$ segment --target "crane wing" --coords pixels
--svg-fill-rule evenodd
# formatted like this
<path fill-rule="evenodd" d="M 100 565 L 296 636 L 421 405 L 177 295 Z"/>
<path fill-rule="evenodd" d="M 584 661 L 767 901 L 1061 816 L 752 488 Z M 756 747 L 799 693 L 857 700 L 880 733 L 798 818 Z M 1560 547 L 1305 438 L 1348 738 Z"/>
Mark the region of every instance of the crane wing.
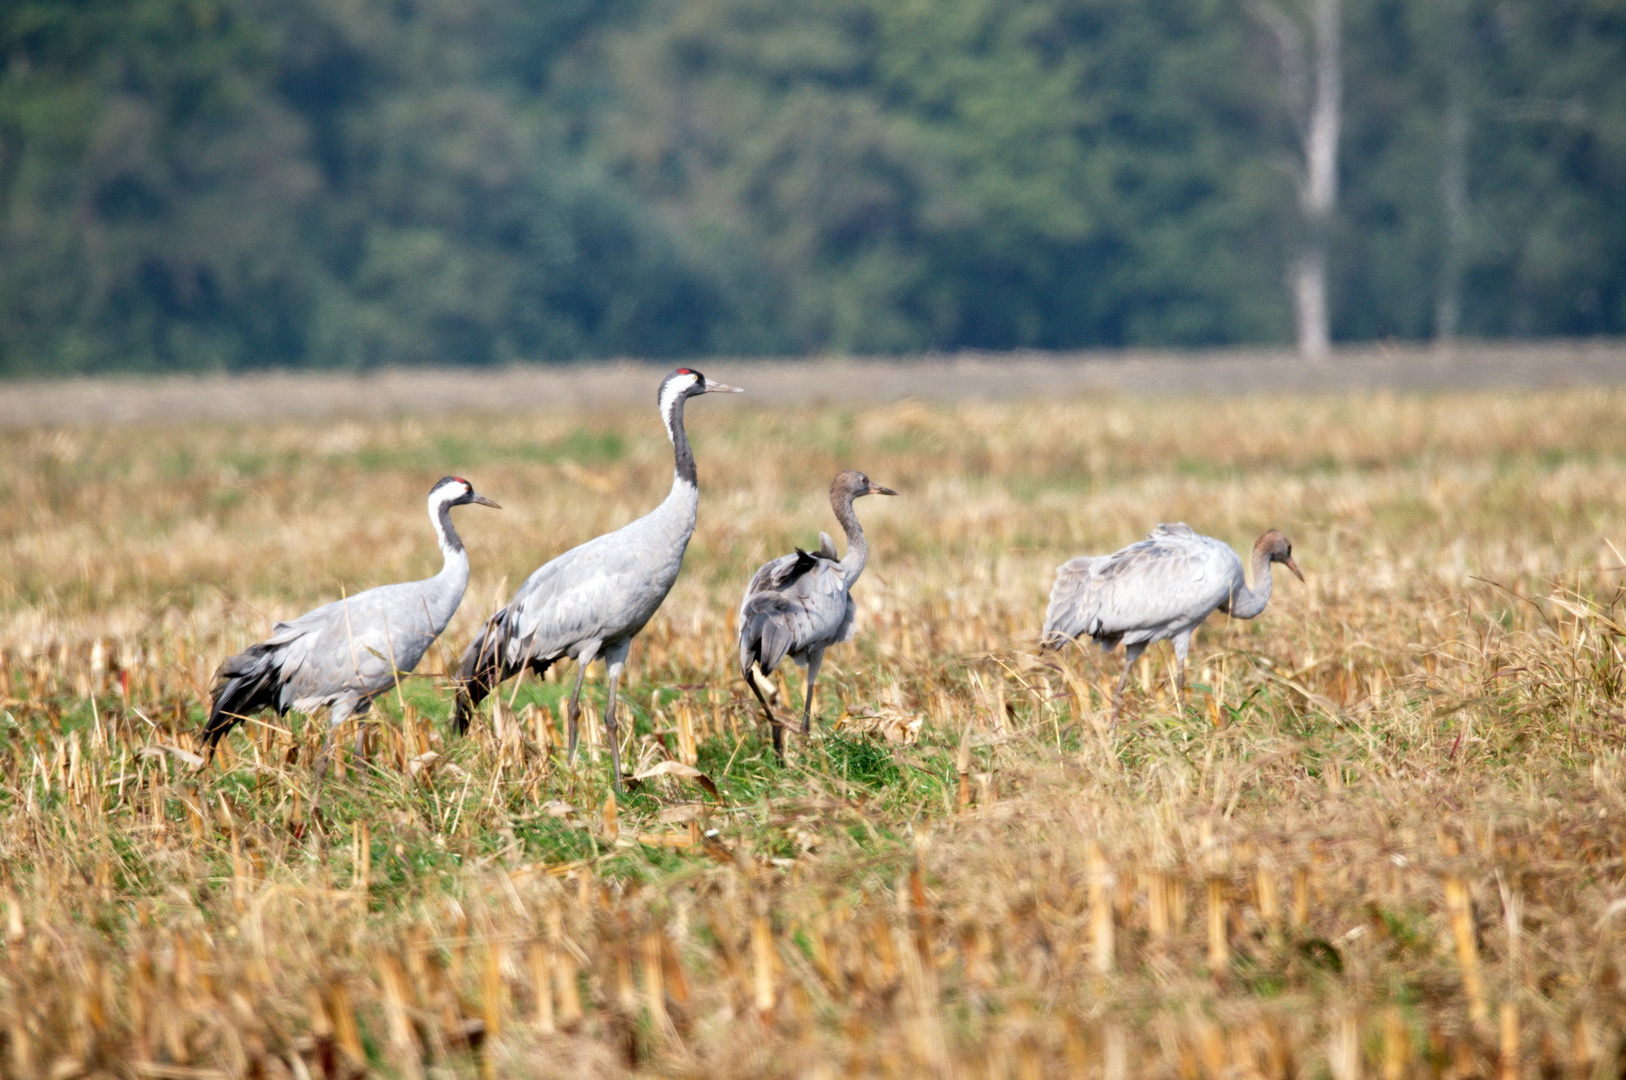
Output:
<path fill-rule="evenodd" d="M 749 600 L 753 595 L 770 592 L 777 592 L 787 587 L 817 564 L 820 557 L 797 548 L 793 553 L 778 557 L 762 565 L 753 575 L 746 589 L 745 600 Z"/>
<path fill-rule="evenodd" d="M 497 641 L 507 666 L 518 669 L 532 659 L 551 660 L 563 655 L 571 646 L 613 635 L 631 637 L 643 624 L 631 625 L 639 611 L 653 613 L 670 585 L 652 576 L 648 567 L 610 545 L 590 543 L 567 552 L 537 570 L 516 593 L 513 599 L 489 621 L 502 631 Z"/>
<path fill-rule="evenodd" d="M 462 596 L 462 585 L 448 589 L 435 579 L 382 586 L 321 606 L 294 619 L 275 623 L 271 637 L 226 660 L 216 672 L 211 690 L 211 712 L 203 736 L 212 746 L 241 718 L 272 707 L 280 714 L 292 707 L 307 711 L 347 698 L 365 700 L 393 685 L 396 671 L 411 672 L 444 626 Z"/>
<path fill-rule="evenodd" d="M 855 627 L 856 605 L 849 590 L 844 597 L 844 611 L 841 619 L 833 634 L 833 641 L 843 643 L 851 641 L 855 634 Z"/>
<path fill-rule="evenodd" d="M 1081 556 L 1070 560 L 1058 567 L 1048 603 L 1041 639 L 1048 646 L 1057 647 L 1085 633 L 1095 605 L 1093 569 L 1096 561 L 1110 560 L 1111 556 Z"/>
<path fill-rule="evenodd" d="M 745 670 L 754 662 L 765 672 L 772 671 L 786 655 L 796 654 L 814 645 L 836 643 L 850 623 L 850 602 L 839 562 L 798 549 L 794 555 L 783 556 L 764 565 L 754 576 L 741 607 L 739 625 L 740 663 Z"/>
<path fill-rule="evenodd" d="M 1109 648 L 1121 641 L 1150 641 L 1202 620 L 1229 597 L 1242 581 L 1240 562 L 1228 546 L 1178 524 L 1158 526 L 1147 538 L 1110 555 L 1074 559 L 1059 567 L 1047 612 L 1043 640 L 1052 647 L 1081 635 L 1091 636 Z"/>
<path fill-rule="evenodd" d="M 306 709 L 345 693 L 376 694 L 395 684 L 396 672 L 411 672 L 441 629 L 411 587 L 385 586 L 325 605 L 290 623 L 278 623 L 268 644 L 281 645 L 280 664 L 283 674 L 285 703 Z"/>

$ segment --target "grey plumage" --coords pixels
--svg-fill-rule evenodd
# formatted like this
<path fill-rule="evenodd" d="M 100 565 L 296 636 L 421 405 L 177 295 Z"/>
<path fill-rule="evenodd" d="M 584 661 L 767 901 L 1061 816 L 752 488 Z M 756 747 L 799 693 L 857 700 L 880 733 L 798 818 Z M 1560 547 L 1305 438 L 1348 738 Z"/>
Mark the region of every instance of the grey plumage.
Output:
<path fill-rule="evenodd" d="M 575 659 L 579 669 L 567 711 L 569 755 L 575 755 L 582 676 L 593 659 L 605 659 L 608 671 L 607 701 L 604 717 L 617 790 L 621 785 L 615 705 L 618 681 L 634 637 L 660 607 L 680 571 L 688 541 L 695 527 L 698 502 L 697 476 L 683 421 L 685 400 L 709 392 L 740 392 L 737 388 L 709 380 L 699 372 L 680 367 L 663 380 L 657 399 L 674 450 L 674 479 L 669 495 L 655 510 L 620 529 L 595 538 L 556 557 L 533 573 L 518 589 L 508 604 L 490 617 L 462 655 L 453 720 L 459 732 L 466 731 L 474 709 L 497 684 L 527 668 L 540 675 L 561 658 Z"/>
<path fill-rule="evenodd" d="M 444 557 L 441 571 L 429 579 L 381 586 L 323 606 L 290 621 L 275 623 L 272 637 L 224 661 L 213 679 L 211 712 L 202 736 L 212 748 L 236 723 L 270 707 L 280 715 L 291 708 L 308 713 L 322 707 L 330 708 L 330 733 L 352 715 L 365 713 L 374 697 L 394 686 L 399 673 L 410 673 L 456 611 L 470 576 L 467 554 L 450 520 L 451 507 L 471 503 L 495 507 L 497 503 L 477 494 L 465 479 L 446 476 L 429 493 L 428 510 Z"/>
<path fill-rule="evenodd" d="M 821 531 L 819 552 L 808 552 L 798 548 L 761 566 L 749 581 L 739 614 L 738 651 L 741 674 L 761 703 L 772 731 L 776 755 L 783 758 L 783 727 L 775 716 L 752 669 L 764 676 L 771 674 L 787 655 L 807 672 L 801 733 L 810 732 L 812 695 L 824 652 L 830 645 L 851 640 L 855 607 L 850 591 L 866 567 L 868 544 L 853 509 L 853 500 L 868 494 L 897 495 L 893 490 L 873 484 L 864 473 L 848 469 L 837 475 L 829 491 L 832 507 L 845 532 L 848 544 L 847 556 L 837 560 L 831 537 Z"/>
<path fill-rule="evenodd" d="M 1240 557 L 1224 542 L 1197 533 L 1183 523 L 1159 525 L 1147 538 L 1110 555 L 1078 557 L 1059 566 L 1046 614 L 1042 638 L 1043 647 L 1055 649 L 1080 636 L 1090 636 L 1107 652 L 1124 643 L 1127 663 L 1114 693 L 1119 703 L 1132 666 L 1151 643 L 1172 639 L 1179 667 L 1179 685 L 1183 690 L 1186 662 L 1192 633 L 1214 610 L 1225 611 L 1233 617 L 1250 619 L 1263 612 L 1271 593 L 1271 563 L 1282 562 L 1302 581 L 1303 576 L 1292 559 L 1290 542 L 1274 529 L 1263 534 L 1253 547 L 1254 588 L 1248 587 Z"/>

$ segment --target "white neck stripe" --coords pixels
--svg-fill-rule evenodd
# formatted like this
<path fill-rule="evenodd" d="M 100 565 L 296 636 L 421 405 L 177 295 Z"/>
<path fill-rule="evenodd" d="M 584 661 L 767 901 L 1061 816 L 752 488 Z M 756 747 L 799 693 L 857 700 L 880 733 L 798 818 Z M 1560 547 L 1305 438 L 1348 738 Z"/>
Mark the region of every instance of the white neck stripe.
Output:
<path fill-rule="evenodd" d="M 443 553 L 450 557 L 463 554 L 460 543 L 454 545 L 446 530 L 447 523 L 443 522 L 442 517 L 448 509 L 463 493 L 462 486 L 454 484 L 446 484 L 438 487 L 431 492 L 427 501 L 428 512 L 437 537 L 437 542 Z"/>
<path fill-rule="evenodd" d="M 676 404 L 694 383 L 694 376 L 674 376 L 663 388 L 659 404 L 663 420 L 667 427 L 669 438 L 673 438 L 672 422 L 673 410 Z"/>

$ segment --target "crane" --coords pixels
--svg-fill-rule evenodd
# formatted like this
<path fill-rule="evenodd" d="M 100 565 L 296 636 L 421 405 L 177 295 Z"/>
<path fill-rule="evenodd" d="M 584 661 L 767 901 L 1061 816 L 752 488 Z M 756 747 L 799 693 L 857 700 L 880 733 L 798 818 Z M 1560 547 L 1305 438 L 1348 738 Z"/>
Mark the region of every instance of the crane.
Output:
<path fill-rule="evenodd" d="M 738 651 L 741 674 L 761 704 L 772 731 L 776 756 L 783 761 L 783 729 L 765 698 L 759 679 L 772 673 L 786 655 L 807 671 L 801 734 L 809 735 L 814 687 L 826 648 L 852 638 L 855 607 L 850 591 L 866 567 L 868 544 L 852 505 L 856 498 L 873 494 L 893 496 L 898 492 L 875 484 L 863 473 L 849 468 L 836 475 L 830 489 L 831 506 L 847 537 L 847 555 L 837 560 L 830 536 L 820 532 L 820 550 L 813 554 L 798 548 L 761 566 L 749 581 L 739 614 Z"/>
<path fill-rule="evenodd" d="M 1290 541 L 1275 529 L 1264 532 L 1255 543 L 1252 555 L 1253 589 L 1248 587 L 1240 557 L 1223 541 L 1199 534 L 1183 523 L 1158 525 L 1145 539 L 1109 555 L 1076 557 L 1058 567 L 1045 619 L 1041 642 L 1046 649 L 1056 649 L 1081 636 L 1090 636 L 1108 653 L 1123 641 L 1127 664 L 1114 692 L 1116 717 L 1131 668 L 1150 644 L 1171 638 L 1179 667 L 1178 688 L 1184 690 L 1186 661 L 1193 632 L 1213 611 L 1220 610 L 1235 618 L 1251 619 L 1262 613 L 1272 593 L 1271 565 L 1280 561 L 1303 582 L 1303 576 L 1292 557 Z"/>
<path fill-rule="evenodd" d="M 540 675 L 561 658 L 573 659 L 579 667 L 567 710 L 568 756 L 573 760 L 578 734 L 579 698 L 586 669 L 596 658 L 606 660 L 608 680 L 604 721 L 611 752 L 614 787 L 622 790 L 616 708 L 617 688 L 633 639 L 659 608 L 676 579 L 697 518 L 698 488 L 694 458 L 684 428 L 684 404 L 689 398 L 708 393 L 742 391 L 738 388 L 710 380 L 698 371 L 682 366 L 663 378 L 656 400 L 674 452 L 674 477 L 668 497 L 653 511 L 623 527 L 570 549 L 539 568 L 521 585 L 507 605 L 491 615 L 461 657 L 454 720 L 458 732 L 466 731 L 473 711 L 498 683 L 528 668 Z"/>
<path fill-rule="evenodd" d="M 330 726 L 322 757 L 324 763 L 336 729 L 352 716 L 366 713 L 374 697 L 395 685 L 400 675 L 411 672 L 451 619 L 463 597 L 469 578 L 469 557 L 449 517 L 452 507 L 471 504 L 500 508 L 497 503 L 481 495 L 463 478 L 448 475 L 436 483 L 427 497 L 428 513 L 444 558 L 441 571 L 423 580 L 379 586 L 319 607 L 291 621 L 275 623 L 271 637 L 227 659 L 214 675 L 211 710 L 202 737 L 211 750 L 234 725 L 269 707 L 281 715 L 292 709 L 308 713 L 327 706 Z"/>

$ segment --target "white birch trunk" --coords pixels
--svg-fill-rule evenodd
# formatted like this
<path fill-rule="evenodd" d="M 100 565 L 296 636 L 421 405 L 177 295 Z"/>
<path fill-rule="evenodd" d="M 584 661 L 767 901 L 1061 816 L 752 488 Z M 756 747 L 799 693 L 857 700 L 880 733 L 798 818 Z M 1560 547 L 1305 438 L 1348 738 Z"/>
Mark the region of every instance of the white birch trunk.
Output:
<path fill-rule="evenodd" d="M 1341 0 L 1311 0 L 1312 96 L 1303 134 L 1305 169 L 1300 198 L 1307 232 L 1305 246 L 1294 272 L 1294 294 L 1297 317 L 1297 341 L 1300 354 L 1310 360 L 1323 360 L 1330 352 L 1330 327 L 1327 300 L 1327 241 L 1337 197 L 1338 150 L 1341 125 L 1342 72 L 1341 67 Z"/>
<path fill-rule="evenodd" d="M 1441 166 L 1441 191 L 1445 222 L 1445 245 L 1435 307 L 1435 341 L 1442 345 L 1449 344 L 1458 334 L 1461 310 L 1461 282 L 1468 223 L 1466 161 L 1468 118 L 1460 93 L 1453 88 L 1446 110 Z"/>
<path fill-rule="evenodd" d="M 1299 23 L 1268 0 L 1254 0 L 1252 10 L 1276 38 L 1282 61 L 1285 98 L 1300 140 L 1299 199 L 1304 238 L 1287 276 L 1295 314 L 1296 346 L 1303 357 L 1317 362 L 1330 353 L 1330 322 L 1327 298 L 1328 239 L 1337 199 L 1342 87 L 1341 48 L 1341 0 L 1308 0 L 1310 39 L 1307 46 Z"/>
<path fill-rule="evenodd" d="M 1324 360 L 1330 353 L 1330 338 L 1326 297 L 1326 252 L 1321 237 L 1310 237 L 1292 270 L 1291 283 L 1295 312 L 1297 348 L 1303 358 L 1318 362 Z"/>

